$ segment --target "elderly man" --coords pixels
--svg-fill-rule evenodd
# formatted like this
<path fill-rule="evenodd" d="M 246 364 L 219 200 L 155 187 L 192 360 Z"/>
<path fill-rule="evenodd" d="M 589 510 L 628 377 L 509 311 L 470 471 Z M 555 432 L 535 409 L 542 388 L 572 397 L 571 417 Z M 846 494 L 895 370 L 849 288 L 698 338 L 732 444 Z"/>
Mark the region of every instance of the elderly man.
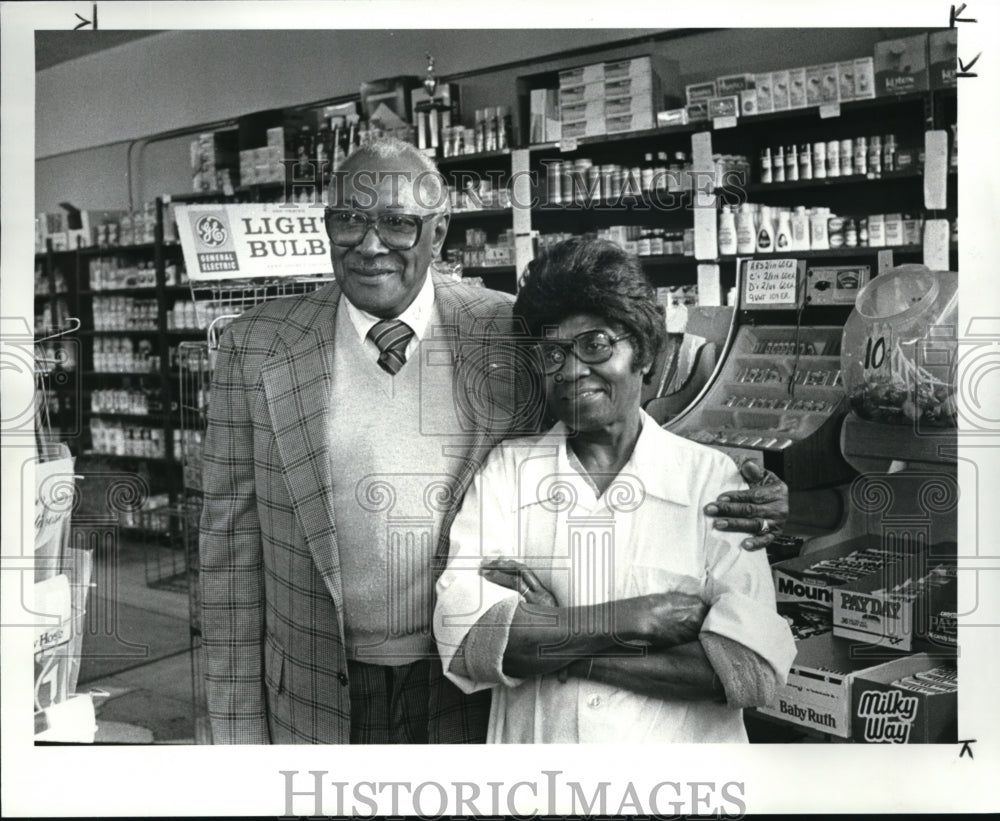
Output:
<path fill-rule="evenodd" d="M 540 420 L 541 391 L 518 361 L 509 297 L 427 274 L 444 242 L 449 222 L 449 199 L 433 163 L 406 143 L 386 139 L 357 150 L 343 165 L 325 217 L 336 281 L 310 295 L 272 301 L 245 313 L 228 328 L 220 341 L 205 440 L 200 565 L 209 711 L 216 743 L 457 743 L 485 741 L 489 694 L 464 695 L 444 677 L 431 632 L 434 581 L 448 555 L 448 531 L 464 491 L 491 448 L 504 438 L 532 430 Z M 758 497 L 719 502 L 716 515 L 782 519 L 788 492 L 780 482 L 750 489 Z M 755 520 L 729 519 L 730 528 L 757 532 Z"/>

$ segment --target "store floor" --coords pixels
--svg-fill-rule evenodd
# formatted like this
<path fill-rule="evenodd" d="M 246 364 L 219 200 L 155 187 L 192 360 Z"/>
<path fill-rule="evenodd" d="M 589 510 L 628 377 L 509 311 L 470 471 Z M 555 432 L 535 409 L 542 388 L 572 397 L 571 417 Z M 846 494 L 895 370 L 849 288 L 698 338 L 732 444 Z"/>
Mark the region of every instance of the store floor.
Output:
<path fill-rule="evenodd" d="M 188 597 L 181 578 L 165 587 L 160 584 L 180 558 L 158 545 L 124 544 L 111 555 L 96 556 L 91 593 L 88 602 L 78 692 L 93 694 L 98 719 L 97 743 L 182 744 L 195 742 L 195 720 L 190 643 Z M 158 585 L 151 588 L 149 579 Z"/>

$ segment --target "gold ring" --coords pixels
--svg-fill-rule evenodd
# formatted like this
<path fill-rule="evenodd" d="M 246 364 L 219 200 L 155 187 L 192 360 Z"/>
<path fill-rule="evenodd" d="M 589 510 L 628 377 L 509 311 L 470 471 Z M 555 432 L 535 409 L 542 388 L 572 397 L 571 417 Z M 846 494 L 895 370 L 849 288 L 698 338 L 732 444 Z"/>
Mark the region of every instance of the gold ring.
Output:
<path fill-rule="evenodd" d="M 771 522 L 767 519 L 761 519 L 759 526 L 759 535 L 765 535 L 771 531 Z"/>

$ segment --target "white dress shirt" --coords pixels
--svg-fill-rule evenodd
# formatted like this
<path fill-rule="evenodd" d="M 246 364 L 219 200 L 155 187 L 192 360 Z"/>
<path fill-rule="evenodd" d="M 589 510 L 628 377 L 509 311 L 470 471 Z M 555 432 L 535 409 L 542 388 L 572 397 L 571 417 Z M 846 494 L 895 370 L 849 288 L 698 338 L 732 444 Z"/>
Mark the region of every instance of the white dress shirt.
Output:
<path fill-rule="evenodd" d="M 643 411 L 643 426 L 632 456 L 600 498 L 569 457 L 565 428 L 560 422 L 544 438 L 513 440 L 496 447 L 476 478 L 451 529 L 451 559 L 438 584 L 434 631 L 446 673 L 465 693 L 495 686 L 488 739 L 492 743 L 640 741 L 673 742 L 746 742 L 741 709 L 709 701 L 662 700 L 577 677 L 561 683 L 554 674 L 516 680 L 502 673 L 502 659 L 519 594 L 477 576 L 483 557 L 508 556 L 530 565 L 561 606 L 585 605 L 657 592 L 678 591 L 700 595 L 711 605 L 701 631 L 728 637 L 758 654 L 783 683 L 796 651 L 787 622 L 777 614 L 770 569 L 764 551 L 748 552 L 739 547 L 742 535 L 713 529 L 702 508 L 722 492 L 745 487 L 733 462 L 726 455 L 663 430 Z M 478 628 L 487 631 L 492 658 L 488 669 L 474 667 L 467 678 L 448 671 L 453 657 L 472 627 L 500 602 L 504 603 Z"/>

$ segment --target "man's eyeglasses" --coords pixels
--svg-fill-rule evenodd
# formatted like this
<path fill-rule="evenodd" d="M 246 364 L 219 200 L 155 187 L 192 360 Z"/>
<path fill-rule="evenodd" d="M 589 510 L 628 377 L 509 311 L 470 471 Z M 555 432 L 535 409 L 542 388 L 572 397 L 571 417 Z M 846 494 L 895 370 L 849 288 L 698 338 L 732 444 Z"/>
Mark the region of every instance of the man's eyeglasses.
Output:
<path fill-rule="evenodd" d="M 381 214 L 374 219 L 364 212 L 354 210 L 327 208 L 325 212 L 325 225 L 329 239 L 335 245 L 343 247 L 353 247 L 362 242 L 368 231 L 374 228 L 383 245 L 392 250 L 400 251 L 412 249 L 420 239 L 424 222 L 440 214 L 436 213 L 420 215 L 390 212 Z"/>
<path fill-rule="evenodd" d="M 614 337 L 601 330 L 592 330 L 580 334 L 571 339 L 546 339 L 538 345 L 545 374 L 550 375 L 560 371 L 570 351 L 584 364 L 598 364 L 608 361 L 611 357 L 616 343 L 630 338 L 635 335 L 630 333 Z"/>

